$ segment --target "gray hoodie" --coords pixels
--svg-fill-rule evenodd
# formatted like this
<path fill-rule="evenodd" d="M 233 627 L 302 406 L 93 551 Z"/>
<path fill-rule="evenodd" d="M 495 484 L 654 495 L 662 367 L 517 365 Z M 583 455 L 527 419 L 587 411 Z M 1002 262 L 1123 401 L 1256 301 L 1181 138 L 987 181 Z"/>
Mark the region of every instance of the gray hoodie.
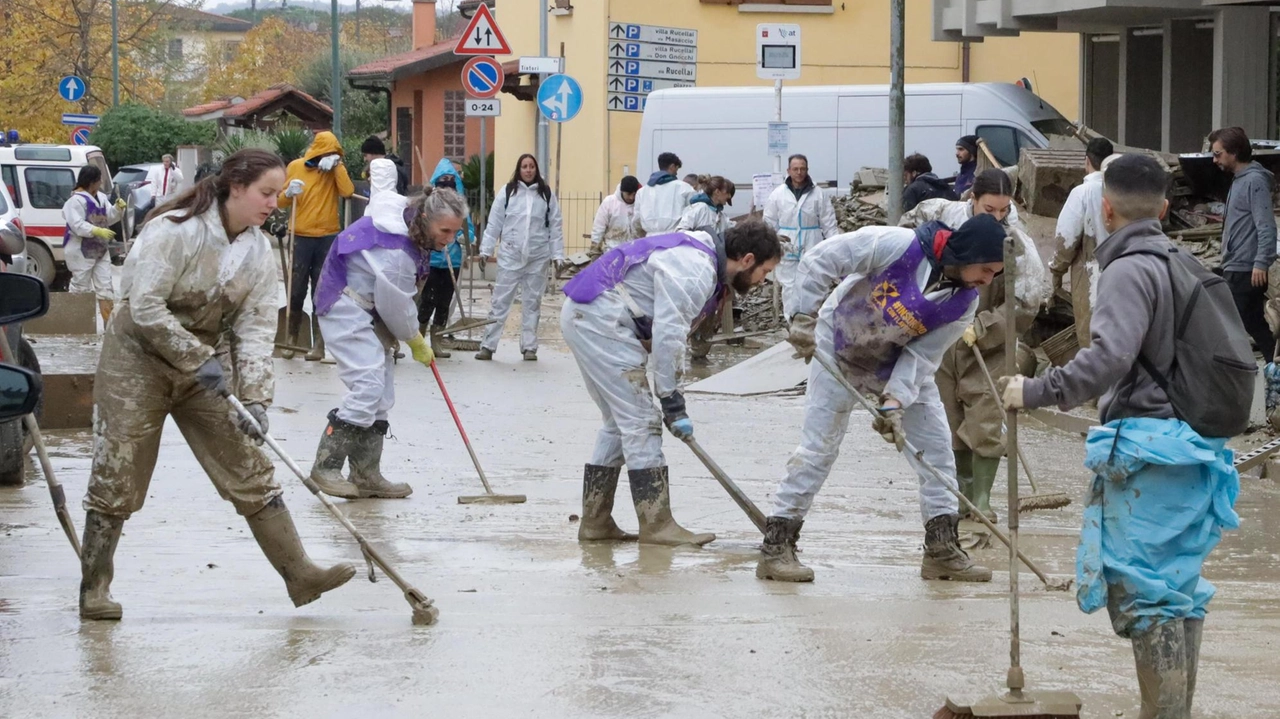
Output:
<path fill-rule="evenodd" d="M 1224 271 L 1248 272 L 1254 269 L 1267 270 L 1276 259 L 1277 229 L 1273 212 L 1272 191 L 1274 184 L 1274 175 L 1256 162 L 1251 162 L 1236 173 L 1230 189 L 1226 205 L 1222 266 Z"/>
<path fill-rule="evenodd" d="M 1025 380 L 1024 403 L 1029 408 L 1057 405 L 1065 410 L 1101 395 L 1100 416 L 1103 423 L 1126 417 L 1175 418 L 1175 412 L 1166 394 L 1144 370 L 1136 368 L 1138 354 L 1143 354 L 1162 373 L 1169 376 L 1175 354 L 1173 332 L 1174 315 L 1172 285 L 1166 260 L 1144 254 L 1119 258 L 1125 253 L 1141 247 L 1167 252 L 1171 245 L 1158 220 L 1151 219 L 1124 226 L 1096 248 L 1096 256 L 1101 270 L 1091 326 L 1092 345 L 1081 350 L 1066 366 L 1048 369 L 1043 377 Z"/>

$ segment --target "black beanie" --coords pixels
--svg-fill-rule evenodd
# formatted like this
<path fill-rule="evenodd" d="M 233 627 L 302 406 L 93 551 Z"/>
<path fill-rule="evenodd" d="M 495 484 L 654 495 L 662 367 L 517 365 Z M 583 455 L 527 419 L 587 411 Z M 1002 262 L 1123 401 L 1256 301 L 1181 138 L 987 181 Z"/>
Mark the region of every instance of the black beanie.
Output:
<path fill-rule="evenodd" d="M 956 146 L 966 149 L 971 154 L 976 156 L 978 151 L 978 146 L 977 144 L 978 136 L 974 135 L 968 135 L 962 137 L 956 142 Z"/>
<path fill-rule="evenodd" d="M 385 156 L 386 152 L 385 146 L 382 140 L 375 136 L 370 136 L 361 144 L 361 153 L 365 154 Z"/>
<path fill-rule="evenodd" d="M 622 178 L 620 185 L 621 192 L 626 193 L 637 193 L 641 186 L 640 182 L 636 177 L 628 175 Z"/>
<path fill-rule="evenodd" d="M 990 214 L 980 214 L 971 218 L 952 233 L 942 249 L 941 265 L 954 267 L 1004 261 L 1004 244 L 1008 230 Z"/>

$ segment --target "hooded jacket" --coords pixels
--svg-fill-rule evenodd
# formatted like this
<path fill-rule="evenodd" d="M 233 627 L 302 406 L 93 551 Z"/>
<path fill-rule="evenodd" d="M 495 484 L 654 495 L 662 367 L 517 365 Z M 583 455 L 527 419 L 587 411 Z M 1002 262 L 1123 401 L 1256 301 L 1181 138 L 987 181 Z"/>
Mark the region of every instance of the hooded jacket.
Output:
<path fill-rule="evenodd" d="M 948 183 L 930 172 L 918 175 L 905 189 L 903 197 L 903 211 L 909 211 L 921 202 L 930 199 L 958 200 L 958 196 L 952 190 Z"/>
<path fill-rule="evenodd" d="M 732 222 L 723 212 L 723 206 L 717 206 L 713 204 L 710 197 L 705 193 L 697 193 L 691 199 L 690 204 L 683 213 L 675 231 L 685 232 L 702 231 L 721 236 L 732 226 Z"/>
<path fill-rule="evenodd" d="M 564 259 L 563 221 L 559 204 L 553 192 L 548 194 L 549 199 L 542 197 L 537 183 L 527 184 L 517 179 L 511 192 L 507 193 L 508 185 L 496 191 L 481 244 L 481 254 L 488 257 L 498 253 L 498 267 L 516 271 L 527 270 L 545 271 L 546 262 Z M 502 247 L 500 253 L 496 250 L 500 239 Z"/>
<path fill-rule="evenodd" d="M 1272 197 L 1275 182 L 1273 174 L 1256 162 L 1251 162 L 1236 173 L 1228 195 L 1224 225 L 1222 267 L 1224 271 L 1248 272 L 1255 269 L 1266 271 L 1276 259 L 1277 245 L 1277 232 Z"/>
<path fill-rule="evenodd" d="M 647 184 L 638 191 L 635 203 L 633 226 L 636 236 L 655 235 L 672 231 L 676 226 L 695 191 L 691 186 L 666 172 L 656 172 L 651 175 Z"/>
<path fill-rule="evenodd" d="M 454 240 L 447 246 L 445 251 L 431 251 L 430 266 L 434 268 L 448 269 L 451 263 L 454 270 L 461 269 L 463 256 L 462 244 L 470 246 L 475 239 L 475 230 L 469 216 L 466 221 L 466 226 L 457 233 Z M 465 198 L 465 189 L 458 172 L 448 158 L 442 158 L 437 165 L 428 183 L 434 185 L 437 179 L 446 175 L 454 175 L 456 191 Z M 444 252 L 449 252 L 446 260 Z"/>
<path fill-rule="evenodd" d="M 320 169 L 318 163 L 321 158 L 335 154 L 342 158 L 344 153 L 340 143 L 333 133 L 325 131 L 317 134 L 303 157 L 290 162 L 287 168 L 285 188 L 294 179 L 301 180 L 305 185 L 302 194 L 295 198 L 286 198 L 283 189 L 278 198 L 279 205 L 286 208 L 295 203 L 295 233 L 304 237 L 322 237 L 337 234 L 340 229 L 338 207 L 339 198 L 351 197 L 356 192 L 344 163 L 340 161 L 332 170 L 327 172 Z"/>
<path fill-rule="evenodd" d="M 635 204 L 626 204 L 622 197 L 621 185 L 614 193 L 605 198 L 596 214 L 592 228 L 591 245 L 601 245 L 604 252 L 636 237 L 633 225 Z"/>

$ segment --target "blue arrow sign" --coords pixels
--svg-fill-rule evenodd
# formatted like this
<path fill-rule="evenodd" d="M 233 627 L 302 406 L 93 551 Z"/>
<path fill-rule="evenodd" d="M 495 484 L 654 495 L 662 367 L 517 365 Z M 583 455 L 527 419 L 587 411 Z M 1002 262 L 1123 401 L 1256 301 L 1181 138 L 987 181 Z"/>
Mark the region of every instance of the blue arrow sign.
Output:
<path fill-rule="evenodd" d="M 81 78 L 74 76 L 65 76 L 58 82 L 58 90 L 61 97 L 65 100 L 72 102 L 79 101 L 85 94 L 87 88 L 86 84 Z"/>
<path fill-rule="evenodd" d="M 568 75 L 552 75 L 539 88 L 537 100 L 539 111 L 550 120 L 558 122 L 563 122 L 573 119 L 581 110 L 583 103 L 583 94 L 579 83 Z"/>

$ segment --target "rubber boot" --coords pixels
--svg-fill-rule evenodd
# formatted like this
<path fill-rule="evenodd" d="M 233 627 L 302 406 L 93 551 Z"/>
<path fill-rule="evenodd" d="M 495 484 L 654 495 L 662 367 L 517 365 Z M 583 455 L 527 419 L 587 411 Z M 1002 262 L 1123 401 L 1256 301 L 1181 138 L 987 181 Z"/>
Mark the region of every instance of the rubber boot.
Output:
<path fill-rule="evenodd" d="M 355 485 L 345 479 L 342 474 L 343 465 L 350 455 L 362 429 L 339 419 L 336 407 L 328 415 L 328 422 L 316 451 L 316 458 L 310 473 L 310 479 L 317 484 L 321 491 L 330 496 L 347 499 L 357 499 L 361 496 Z"/>
<path fill-rule="evenodd" d="M 1188 719 L 1189 715 L 1187 706 L 1188 686 L 1187 660 L 1184 625 L 1182 620 L 1172 620 L 1158 625 L 1149 631 L 1132 637 L 1132 641 L 1141 696 L 1141 708 L 1138 719 Z"/>
<path fill-rule="evenodd" d="M 954 449 L 953 453 L 956 464 L 956 472 L 958 484 L 961 494 L 972 502 L 974 498 L 972 493 L 973 477 L 973 452 L 970 450 Z M 961 506 L 961 514 L 965 514 L 965 508 Z"/>
<path fill-rule="evenodd" d="M 98 305 L 100 313 L 103 320 L 104 329 L 108 323 L 114 307 L 114 303 L 113 300 L 103 299 L 98 299 Z"/>
<path fill-rule="evenodd" d="M 305 356 L 305 360 L 310 361 L 321 361 L 325 359 L 325 349 L 324 340 L 319 325 L 318 320 L 313 317 L 312 324 L 312 336 L 313 340 L 311 349 Z"/>
<path fill-rule="evenodd" d="M 614 505 L 617 486 L 621 471 L 621 467 L 614 467 L 586 464 L 584 468 L 582 510 L 578 536 L 578 541 L 637 541 L 638 535 L 622 531 L 611 516 Z"/>
<path fill-rule="evenodd" d="M 297 331 L 287 334 L 285 344 L 291 347 L 296 347 L 298 342 L 297 335 Z M 293 349 L 281 348 L 281 357 L 286 360 L 293 359 L 296 353 Z"/>
<path fill-rule="evenodd" d="M 959 520 L 959 515 L 940 515 L 929 520 L 925 525 L 926 533 L 924 554 L 921 567 L 921 578 L 928 580 L 938 580 L 984 582 L 990 581 L 992 576 L 991 570 L 975 563 L 959 545 L 957 527 Z"/>
<path fill-rule="evenodd" d="M 789 582 L 813 582 L 815 572 L 798 561 L 796 554 L 796 543 L 804 520 L 771 516 L 767 518 L 761 557 L 756 570 L 756 576 L 760 579 Z"/>
<path fill-rule="evenodd" d="M 431 347 L 435 356 L 439 358 L 447 358 L 451 357 L 451 352 L 444 347 L 442 337 L 445 325 L 434 325 L 430 337 Z"/>
<path fill-rule="evenodd" d="M 997 515 L 990 505 L 991 492 L 998 473 L 1000 462 L 1000 457 L 993 458 L 985 457 L 975 454 L 972 461 L 973 469 L 972 495 L 970 499 L 987 519 L 993 523 L 997 522 Z"/>
<path fill-rule="evenodd" d="M 487 348 L 481 347 L 474 357 L 476 360 L 487 361 L 493 360 L 494 351 Z"/>
<path fill-rule="evenodd" d="M 284 580 L 290 598 L 297 608 L 318 599 L 323 593 L 340 587 L 354 577 L 356 569 L 352 564 L 343 562 L 327 568 L 316 565 L 305 552 L 290 514 L 282 499 L 277 495 L 262 509 L 246 518 L 255 539 L 270 562 Z"/>
<path fill-rule="evenodd" d="M 627 471 L 634 504 L 639 522 L 639 543 L 672 546 L 687 544 L 704 545 L 715 540 L 715 535 L 711 533 L 695 533 L 685 529 L 676 523 L 672 515 L 670 503 L 668 467 L 663 466 L 654 468 Z"/>
<path fill-rule="evenodd" d="M 537 361 L 537 354 L 536 350 L 525 350 L 522 352 L 523 360 L 526 361 Z"/>
<path fill-rule="evenodd" d="M 385 420 L 378 420 L 370 428 L 358 428 L 359 433 L 350 452 L 348 459 L 350 466 L 350 481 L 356 488 L 360 498 L 404 498 L 412 494 L 412 488 L 409 484 L 389 482 L 380 472 L 380 462 L 384 446 L 385 437 L 389 430 L 389 423 Z"/>
<path fill-rule="evenodd" d="M 1191 715 L 1198 672 L 1198 664 L 1204 623 L 1203 619 L 1189 619 L 1183 621 L 1186 652 L 1186 706 L 1187 716 Z"/>
<path fill-rule="evenodd" d="M 81 552 L 82 578 L 79 597 L 80 617 L 86 620 L 119 620 L 122 616 L 122 607 L 110 596 L 110 587 L 114 571 L 113 558 L 125 520 L 89 510 L 86 516 Z"/>

